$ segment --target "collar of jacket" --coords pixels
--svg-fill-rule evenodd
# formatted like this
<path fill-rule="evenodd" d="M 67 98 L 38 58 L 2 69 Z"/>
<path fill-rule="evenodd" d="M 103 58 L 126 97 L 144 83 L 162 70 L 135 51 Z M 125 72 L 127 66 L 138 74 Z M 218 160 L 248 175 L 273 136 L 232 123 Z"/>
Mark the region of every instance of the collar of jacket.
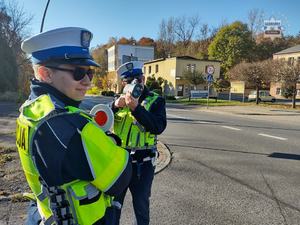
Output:
<path fill-rule="evenodd" d="M 57 89 L 46 83 L 40 82 L 40 81 L 36 79 L 32 79 L 30 88 L 31 92 L 29 98 L 31 100 L 32 100 L 43 94 L 48 94 L 64 104 L 66 106 L 71 106 L 76 107 L 78 108 L 81 101 L 76 101 L 68 97 L 61 92 L 57 90 Z"/>

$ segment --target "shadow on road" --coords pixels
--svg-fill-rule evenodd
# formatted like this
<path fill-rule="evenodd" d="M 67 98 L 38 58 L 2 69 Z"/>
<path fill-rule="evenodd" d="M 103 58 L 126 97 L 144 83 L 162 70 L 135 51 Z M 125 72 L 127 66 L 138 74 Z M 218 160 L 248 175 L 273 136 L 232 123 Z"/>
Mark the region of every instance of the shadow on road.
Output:
<path fill-rule="evenodd" d="M 283 153 L 275 152 L 271 154 L 267 157 L 277 158 L 284 159 L 296 160 L 300 160 L 300 155 L 295 154 Z"/>
<path fill-rule="evenodd" d="M 264 196 L 270 199 L 276 201 L 277 205 L 281 205 L 288 208 L 295 210 L 300 213 L 300 209 L 296 206 L 295 206 L 276 197 L 274 192 L 268 193 L 265 192 L 240 179 L 233 176 L 223 171 L 222 170 L 207 164 L 201 161 L 194 159 L 187 159 L 202 166 L 207 168 L 216 173 L 228 178 L 229 179 L 247 188 Z M 260 153 L 252 152 L 239 151 L 226 149 L 210 148 L 202 147 L 198 147 L 186 145 L 168 144 L 168 146 L 172 146 L 185 147 L 204 149 L 216 151 L 235 152 L 248 154 L 252 154 L 269 156 L 269 154 Z M 271 183 L 270 185 L 268 181 L 268 187 L 271 188 Z M 263 177 L 265 182 L 267 182 L 266 181 L 265 177 Z M 261 173 L 263 176 L 262 172 Z"/>

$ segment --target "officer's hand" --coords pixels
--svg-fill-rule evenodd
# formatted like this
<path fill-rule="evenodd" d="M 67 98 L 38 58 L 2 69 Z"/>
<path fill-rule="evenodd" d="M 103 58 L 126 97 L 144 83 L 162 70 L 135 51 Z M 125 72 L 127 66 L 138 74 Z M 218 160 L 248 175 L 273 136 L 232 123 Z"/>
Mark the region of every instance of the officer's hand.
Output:
<path fill-rule="evenodd" d="M 117 108 L 122 108 L 126 106 L 125 97 L 126 96 L 122 95 L 114 102 L 114 106 Z"/>
<path fill-rule="evenodd" d="M 131 92 L 127 92 L 125 96 L 125 101 L 126 105 L 130 108 L 131 111 L 134 111 L 138 104 L 138 99 L 136 99 L 131 96 Z"/>

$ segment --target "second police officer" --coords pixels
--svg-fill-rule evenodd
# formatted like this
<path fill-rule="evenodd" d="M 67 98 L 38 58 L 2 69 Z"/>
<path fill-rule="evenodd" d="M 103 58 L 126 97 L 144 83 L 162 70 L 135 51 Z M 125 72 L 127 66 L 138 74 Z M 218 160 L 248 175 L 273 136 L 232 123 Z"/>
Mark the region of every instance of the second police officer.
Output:
<path fill-rule="evenodd" d="M 167 124 L 166 117 L 165 100 L 157 94 L 148 90 L 145 84 L 145 78 L 142 71 L 143 63 L 139 61 L 132 61 L 121 65 L 117 70 L 117 74 L 121 79 L 123 88 L 129 84 L 138 84 L 141 88 L 142 92 L 140 97 L 136 96 L 136 91 L 130 88 L 112 103 L 112 109 L 115 115 L 114 126 L 114 133 L 120 137 L 122 141 L 122 147 L 126 148 L 131 154 L 133 168 L 133 172 L 129 187 L 132 197 L 135 218 L 138 225 L 148 225 L 150 221 L 149 210 L 149 200 L 151 193 L 151 187 L 154 176 L 155 164 L 155 160 L 157 156 L 157 135 L 161 134 L 165 129 Z M 116 224 L 119 224 L 121 209 L 115 209 Z M 115 199 L 122 204 L 127 190 Z"/>

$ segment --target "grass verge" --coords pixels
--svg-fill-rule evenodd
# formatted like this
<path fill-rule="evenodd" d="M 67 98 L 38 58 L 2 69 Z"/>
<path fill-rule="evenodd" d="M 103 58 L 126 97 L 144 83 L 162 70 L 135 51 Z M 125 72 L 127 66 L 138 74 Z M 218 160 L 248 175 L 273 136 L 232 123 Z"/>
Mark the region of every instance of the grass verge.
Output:
<path fill-rule="evenodd" d="M 13 156 L 10 154 L 1 154 L 0 157 L 0 166 L 6 163 L 7 162 L 9 162 L 13 160 Z"/>
<path fill-rule="evenodd" d="M 190 102 L 188 98 L 180 98 L 182 99 L 172 100 L 167 100 L 168 103 L 177 103 L 187 105 L 203 105 L 203 106 L 207 105 L 207 99 L 191 99 Z M 209 99 L 208 104 L 211 106 L 224 106 L 239 105 L 243 105 L 246 104 L 238 101 L 237 101 L 219 100 L 221 99 L 215 100 L 217 99 Z"/>
<path fill-rule="evenodd" d="M 296 107 L 297 108 L 293 109 L 291 105 L 275 103 L 267 102 L 265 102 L 259 103 L 257 106 L 255 102 L 249 102 L 231 101 L 218 99 L 218 100 L 213 99 L 209 99 L 209 103 L 208 101 L 209 106 L 251 106 L 270 107 L 274 108 L 283 109 L 298 110 L 300 109 L 300 105 L 296 105 Z M 166 100 L 167 103 L 174 103 L 186 105 L 193 105 L 206 106 L 207 104 L 207 99 L 191 99 L 190 102 L 188 98 L 180 98 L 182 99 L 172 100 Z"/>
<path fill-rule="evenodd" d="M 15 152 L 17 151 L 17 147 L 15 146 L 4 146 L 0 145 L 0 153 L 6 154 L 10 153 Z"/>

